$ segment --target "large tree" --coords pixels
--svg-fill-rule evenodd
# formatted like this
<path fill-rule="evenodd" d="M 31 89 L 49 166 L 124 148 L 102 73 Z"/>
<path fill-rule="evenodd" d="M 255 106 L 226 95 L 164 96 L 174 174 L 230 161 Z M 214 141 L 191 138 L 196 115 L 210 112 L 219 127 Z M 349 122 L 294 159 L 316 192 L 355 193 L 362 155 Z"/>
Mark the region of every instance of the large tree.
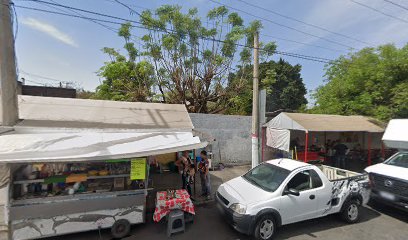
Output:
<path fill-rule="evenodd" d="M 145 51 L 144 55 L 153 63 L 158 91 L 161 95 L 161 101 L 169 103 L 184 103 L 190 112 L 213 113 L 223 111 L 227 108 L 225 104 L 230 97 L 231 90 L 237 91 L 242 85 L 238 84 L 234 85 L 228 84 L 228 74 L 234 62 L 240 61 L 244 64 L 249 64 L 251 57 L 251 49 L 247 47 L 238 50 L 238 43 L 251 46 L 253 42 L 253 34 L 261 28 L 260 22 L 253 22 L 246 27 L 238 13 L 229 13 L 226 7 L 218 7 L 208 12 L 206 22 L 202 21 L 195 7 L 184 14 L 179 6 L 165 5 L 160 7 L 153 13 L 148 10 L 143 12 L 140 17 L 141 22 L 148 32 L 143 38 Z M 271 43 L 264 46 L 266 54 L 272 54 L 275 49 L 275 45 Z M 239 52 L 239 61 L 235 56 Z"/>
<path fill-rule="evenodd" d="M 298 110 L 307 103 L 305 96 L 307 92 L 300 73 L 301 69 L 300 64 L 292 65 L 280 58 L 278 61 L 265 61 L 260 64 L 260 89 L 267 89 L 267 94 L 266 111 L 271 112 L 282 109 L 287 110 Z M 229 108 L 226 113 L 234 114 L 249 115 L 252 111 L 252 64 L 244 67 L 240 67 L 237 72 L 230 75 L 231 83 L 242 81 L 244 79 L 246 83 L 246 87 L 241 91 L 236 93 L 229 101 Z"/>
<path fill-rule="evenodd" d="M 103 67 L 99 70 L 98 75 L 104 79 L 101 85 L 98 86 L 95 93 L 92 97 L 97 99 L 101 99 L 121 101 L 151 101 L 154 96 L 153 86 L 154 82 L 154 75 L 153 66 L 146 60 L 138 60 L 139 53 L 131 40 L 131 24 L 127 23 L 122 25 L 117 34 L 125 40 L 124 48 L 127 55 L 122 55 L 119 51 L 112 48 L 105 47 L 101 50 L 108 55 L 111 61 L 105 62 Z"/>
<path fill-rule="evenodd" d="M 315 102 L 315 106 L 311 111 L 316 113 L 343 114 L 347 115 L 356 114 L 371 116 L 381 120 L 387 120 L 398 117 L 403 118 L 408 117 L 408 44 L 400 49 L 391 44 L 373 48 L 366 48 L 354 53 L 340 57 L 326 67 L 326 75 L 327 79 L 325 85 L 319 87 L 313 95 Z"/>

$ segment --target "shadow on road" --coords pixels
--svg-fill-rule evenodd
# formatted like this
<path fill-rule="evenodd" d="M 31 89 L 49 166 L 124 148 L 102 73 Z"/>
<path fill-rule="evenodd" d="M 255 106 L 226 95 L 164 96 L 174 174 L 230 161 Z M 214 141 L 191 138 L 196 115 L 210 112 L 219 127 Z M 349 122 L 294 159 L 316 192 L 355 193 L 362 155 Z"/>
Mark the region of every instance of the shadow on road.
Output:
<path fill-rule="evenodd" d="M 302 235 L 307 235 L 314 238 L 318 238 L 314 233 L 337 228 L 347 225 L 348 224 L 343 221 L 336 215 L 331 215 L 321 218 L 314 219 L 288 225 L 282 226 L 278 231 L 276 235 L 275 239 L 286 239 L 297 236 Z M 379 217 L 380 215 L 379 213 L 368 208 L 363 207 L 361 210 L 361 215 L 360 222 L 370 221 L 371 219 Z"/>
<path fill-rule="evenodd" d="M 404 212 L 404 211 L 382 203 L 371 200 L 368 205 L 373 209 L 377 211 L 382 214 L 386 215 L 404 222 L 408 223 L 408 212 Z"/>

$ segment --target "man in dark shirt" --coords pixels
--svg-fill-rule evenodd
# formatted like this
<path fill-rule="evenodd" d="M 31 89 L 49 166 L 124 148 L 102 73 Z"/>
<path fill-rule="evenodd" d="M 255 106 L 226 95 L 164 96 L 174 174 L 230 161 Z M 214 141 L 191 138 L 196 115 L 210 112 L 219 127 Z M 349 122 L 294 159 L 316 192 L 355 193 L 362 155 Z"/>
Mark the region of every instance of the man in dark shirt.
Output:
<path fill-rule="evenodd" d="M 336 143 L 335 147 L 334 145 L 336 163 L 336 167 L 345 169 L 346 165 L 345 161 L 347 152 L 348 152 L 348 147 L 344 144 L 339 141 L 341 140 L 337 140 Z"/>

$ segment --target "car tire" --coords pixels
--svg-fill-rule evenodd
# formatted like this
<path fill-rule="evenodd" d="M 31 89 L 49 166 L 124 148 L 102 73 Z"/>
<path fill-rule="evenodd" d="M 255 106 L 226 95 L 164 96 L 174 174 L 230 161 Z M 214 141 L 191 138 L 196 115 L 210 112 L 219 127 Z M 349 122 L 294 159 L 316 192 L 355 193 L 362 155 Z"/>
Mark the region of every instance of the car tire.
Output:
<path fill-rule="evenodd" d="M 112 237 L 116 239 L 120 239 L 129 235 L 131 226 L 129 221 L 125 219 L 121 219 L 119 220 L 118 220 L 112 225 L 111 230 Z"/>
<path fill-rule="evenodd" d="M 273 237 L 276 231 L 277 226 L 276 223 L 275 218 L 271 215 L 263 215 L 257 222 L 255 227 L 254 234 L 255 239 L 260 240 L 271 240 Z"/>
<path fill-rule="evenodd" d="M 358 200 L 351 200 L 344 203 L 342 210 L 340 214 L 341 218 L 346 222 L 351 224 L 354 223 L 358 222 L 360 217 L 360 204 Z"/>

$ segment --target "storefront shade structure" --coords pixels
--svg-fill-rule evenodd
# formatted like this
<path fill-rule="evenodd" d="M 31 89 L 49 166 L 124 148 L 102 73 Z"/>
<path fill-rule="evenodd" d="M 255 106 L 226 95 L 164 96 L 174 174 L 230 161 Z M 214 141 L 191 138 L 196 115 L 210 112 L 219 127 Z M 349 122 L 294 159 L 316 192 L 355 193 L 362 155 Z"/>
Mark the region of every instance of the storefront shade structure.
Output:
<path fill-rule="evenodd" d="M 91 162 L 122 159 L 131 159 L 135 158 L 201 148 L 205 147 L 208 143 L 193 135 L 193 126 L 185 106 L 180 104 L 143 103 L 77 99 L 25 96 L 18 96 L 20 121 L 16 126 L 9 128 L 0 128 L 0 214 L 7 212 L 6 208 L 11 178 L 10 165 L 15 164 Z M 3 232 L 6 221 L 0 221 L 0 237 Z"/>
<path fill-rule="evenodd" d="M 394 148 L 400 150 L 408 150 L 408 119 L 392 119 L 388 124 L 383 137 L 382 139 L 384 143 L 387 147 Z"/>
<path fill-rule="evenodd" d="M 289 152 L 290 136 L 291 131 L 300 131 L 305 132 L 305 146 L 309 144 L 310 135 L 314 132 L 318 133 L 325 132 L 323 133 L 334 132 L 362 132 L 367 133 L 368 141 L 368 164 L 371 164 L 371 157 L 370 153 L 371 145 L 371 133 L 383 133 L 384 129 L 378 125 L 370 118 L 362 116 L 348 116 L 336 115 L 316 114 L 290 113 L 282 112 L 263 126 L 266 127 L 267 146 Z M 308 149 L 305 147 L 304 155 L 304 161 L 308 161 Z"/>
<path fill-rule="evenodd" d="M 19 114 L 22 119 L 19 124 L 0 135 L 0 163 L 36 162 L 62 162 L 93 161 L 115 159 L 122 159 L 168 153 L 205 147 L 206 142 L 201 142 L 199 138 L 193 135 L 193 126 L 185 106 L 177 104 L 139 103 L 76 99 L 51 98 L 28 96 L 19 96 Z"/>

